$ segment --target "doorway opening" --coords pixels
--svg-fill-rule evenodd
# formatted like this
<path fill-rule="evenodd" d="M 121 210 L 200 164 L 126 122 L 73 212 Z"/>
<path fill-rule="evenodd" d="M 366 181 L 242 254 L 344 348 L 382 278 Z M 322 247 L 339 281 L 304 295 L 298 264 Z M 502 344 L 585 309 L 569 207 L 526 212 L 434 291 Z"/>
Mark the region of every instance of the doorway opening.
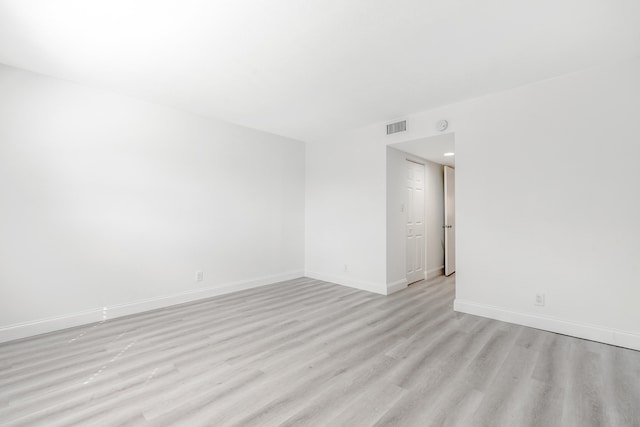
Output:
<path fill-rule="evenodd" d="M 402 289 L 412 283 L 442 275 L 451 275 L 455 273 L 455 136 L 453 132 L 387 145 L 387 281 L 389 293 Z"/>

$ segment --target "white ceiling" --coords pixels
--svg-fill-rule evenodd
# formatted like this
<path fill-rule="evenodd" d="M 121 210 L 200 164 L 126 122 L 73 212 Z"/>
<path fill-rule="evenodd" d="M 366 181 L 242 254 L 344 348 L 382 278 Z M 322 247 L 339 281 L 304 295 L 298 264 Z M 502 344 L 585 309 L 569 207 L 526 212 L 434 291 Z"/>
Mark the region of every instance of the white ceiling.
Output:
<path fill-rule="evenodd" d="M 376 122 L 391 120 L 421 110 L 571 72 L 604 62 L 640 56 L 640 0 L 538 0 L 530 2 L 509 0 L 200 0 L 106 0 L 0 0 L 0 59 L 2 63 L 69 80 L 107 88 L 274 133 L 305 140 L 318 140 L 335 133 Z"/>
<path fill-rule="evenodd" d="M 436 163 L 453 167 L 455 166 L 455 156 L 444 156 L 445 153 L 455 153 L 455 137 L 454 133 L 447 133 L 389 145 L 391 147 Z"/>

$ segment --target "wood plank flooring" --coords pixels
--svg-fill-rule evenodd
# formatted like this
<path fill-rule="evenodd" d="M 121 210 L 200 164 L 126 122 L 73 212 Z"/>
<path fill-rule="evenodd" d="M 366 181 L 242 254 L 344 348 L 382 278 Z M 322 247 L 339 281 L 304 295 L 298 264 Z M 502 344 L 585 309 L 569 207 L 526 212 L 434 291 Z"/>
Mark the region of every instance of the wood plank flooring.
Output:
<path fill-rule="evenodd" d="M 640 426 L 640 352 L 616 347 L 453 312 L 454 279 L 440 277 L 387 297 L 304 278 L 0 345 L 0 424 L 13 426 L 124 425 L 248 426 Z"/>

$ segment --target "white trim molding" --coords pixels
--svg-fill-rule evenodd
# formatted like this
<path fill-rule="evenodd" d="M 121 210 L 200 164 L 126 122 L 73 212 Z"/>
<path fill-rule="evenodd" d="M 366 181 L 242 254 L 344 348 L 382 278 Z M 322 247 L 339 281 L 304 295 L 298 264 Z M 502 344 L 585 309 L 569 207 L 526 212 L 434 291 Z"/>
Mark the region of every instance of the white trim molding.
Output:
<path fill-rule="evenodd" d="M 434 268 L 427 270 L 426 274 L 427 280 L 443 275 L 444 275 L 444 265 L 439 266 L 441 267 Z"/>
<path fill-rule="evenodd" d="M 499 307 L 464 300 L 456 299 L 454 303 L 454 310 L 456 311 L 493 319 L 572 336 L 636 350 L 640 350 L 640 333 L 613 329 L 605 327 L 548 316 L 535 314 L 518 312 Z"/>
<path fill-rule="evenodd" d="M 408 284 L 406 278 L 387 284 L 387 293 L 385 294 L 389 295 L 407 288 Z"/>
<path fill-rule="evenodd" d="M 386 284 L 382 283 L 365 282 L 344 277 L 333 276 L 311 271 L 305 271 L 304 276 L 314 279 L 349 287 L 383 295 L 387 295 L 387 288 Z"/>
<path fill-rule="evenodd" d="M 299 278 L 303 276 L 303 270 L 290 272 L 213 286 L 192 291 L 158 297 L 126 303 L 91 309 L 83 311 L 0 327 L 0 343 L 79 326 L 143 312 L 170 306 L 199 300 L 247 289 L 254 288 L 288 280 Z"/>

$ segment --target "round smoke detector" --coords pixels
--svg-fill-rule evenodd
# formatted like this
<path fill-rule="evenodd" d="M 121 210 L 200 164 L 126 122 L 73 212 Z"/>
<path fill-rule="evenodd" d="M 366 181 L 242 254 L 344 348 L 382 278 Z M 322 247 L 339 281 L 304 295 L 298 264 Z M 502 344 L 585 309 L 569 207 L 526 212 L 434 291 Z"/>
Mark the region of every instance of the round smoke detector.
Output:
<path fill-rule="evenodd" d="M 441 120 L 437 122 L 437 128 L 439 131 L 443 131 L 447 129 L 448 125 L 448 124 L 447 120 Z"/>

